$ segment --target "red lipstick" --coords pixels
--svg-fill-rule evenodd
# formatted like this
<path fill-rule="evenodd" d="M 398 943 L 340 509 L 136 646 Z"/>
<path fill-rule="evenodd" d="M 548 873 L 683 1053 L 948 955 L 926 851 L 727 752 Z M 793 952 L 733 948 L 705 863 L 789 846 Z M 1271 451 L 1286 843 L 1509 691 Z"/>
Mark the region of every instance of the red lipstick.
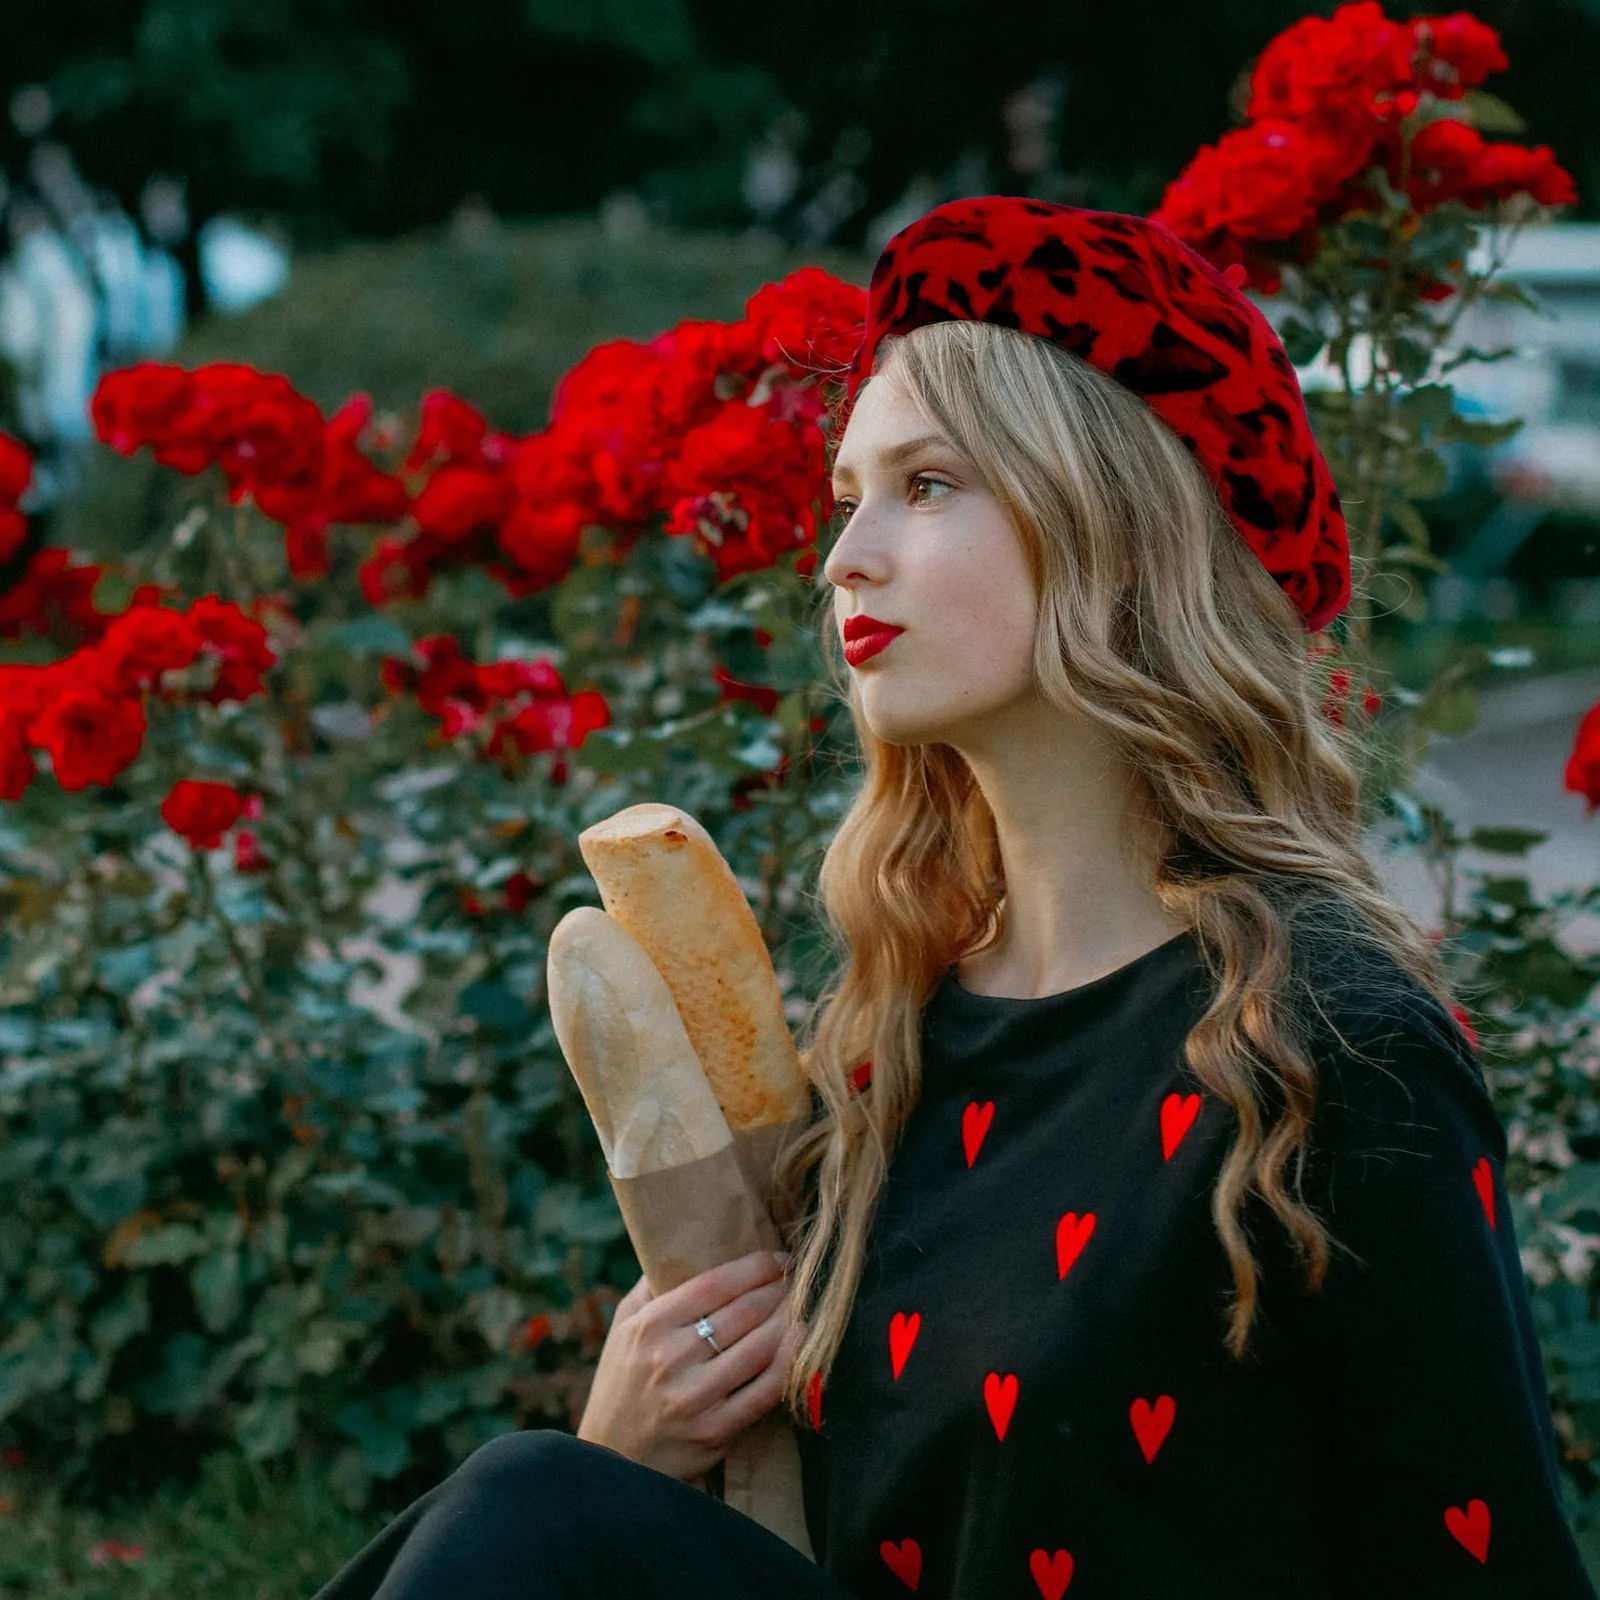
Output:
<path fill-rule="evenodd" d="M 900 627 L 863 615 L 847 618 L 843 625 L 844 655 L 849 665 L 854 668 L 881 652 L 904 630 Z"/>

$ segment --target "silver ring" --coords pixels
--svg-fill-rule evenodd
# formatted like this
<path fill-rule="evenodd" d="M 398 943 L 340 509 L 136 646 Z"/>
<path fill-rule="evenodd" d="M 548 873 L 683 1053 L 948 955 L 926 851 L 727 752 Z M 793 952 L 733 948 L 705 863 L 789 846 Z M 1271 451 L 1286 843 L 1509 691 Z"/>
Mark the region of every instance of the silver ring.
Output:
<path fill-rule="evenodd" d="M 695 1325 L 694 1330 L 697 1334 L 708 1342 L 717 1354 L 723 1353 L 722 1348 L 715 1339 L 712 1325 L 708 1316 L 702 1316 Z"/>

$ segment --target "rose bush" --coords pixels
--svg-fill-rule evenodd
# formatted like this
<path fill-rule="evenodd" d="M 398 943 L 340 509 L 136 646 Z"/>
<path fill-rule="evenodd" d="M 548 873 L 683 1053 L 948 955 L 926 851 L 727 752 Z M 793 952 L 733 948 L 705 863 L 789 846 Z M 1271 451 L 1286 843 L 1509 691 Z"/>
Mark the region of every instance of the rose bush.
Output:
<path fill-rule="evenodd" d="M 1373 668 L 1370 640 L 1375 614 L 1421 622 L 1427 606 L 1409 571 L 1443 571 L 1419 505 L 1445 486 L 1443 448 L 1494 445 L 1517 428 L 1463 417 L 1448 376 L 1470 362 L 1498 358 L 1459 342 L 1461 314 L 1479 298 L 1527 298 L 1499 276 L 1512 236 L 1531 215 L 1576 198 L 1571 178 L 1550 152 L 1484 136 L 1520 128 L 1515 112 L 1480 87 L 1508 64 L 1497 33 L 1467 13 L 1394 21 L 1366 0 L 1295 24 L 1269 43 L 1247 76 L 1244 124 L 1201 152 L 1169 187 L 1155 216 L 1226 272 L 1279 297 L 1281 335 L 1292 360 L 1305 365 L 1324 353 L 1334 381 L 1307 393 L 1315 425 L 1345 502 L 1358 581 L 1334 657 L 1335 709 Z M 1568 934 L 1573 918 L 1600 909 L 1600 885 L 1539 900 L 1515 863 L 1546 836 L 1511 826 L 1465 834 L 1407 787 L 1433 733 L 1464 734 L 1477 718 L 1476 680 L 1516 657 L 1468 646 L 1426 686 L 1363 692 L 1365 713 L 1381 710 L 1365 785 L 1389 841 L 1422 854 L 1443 892 L 1442 939 L 1476 1022 L 1485 1074 L 1509 1133 L 1507 1174 L 1563 1452 L 1569 1510 L 1580 1531 L 1600 1527 L 1595 1461 L 1600 1430 L 1600 957 L 1576 953 Z M 1581 719 L 1564 773 L 1549 776 L 1585 798 L 1589 818 L 1600 805 L 1600 706 Z M 1460 862 L 1465 845 L 1505 858 L 1504 872 L 1470 870 Z"/>
<path fill-rule="evenodd" d="M 106 377 L 92 403 L 95 428 L 112 451 L 149 452 L 193 490 L 174 525 L 142 549 L 34 550 L 0 603 L 0 897 L 0 1438 L 83 1489 L 170 1473 L 219 1443 L 261 1459 L 322 1454 L 350 1502 L 409 1500 L 485 1438 L 525 1422 L 575 1422 L 612 1303 L 637 1270 L 543 1000 L 545 941 L 560 915 L 595 896 L 574 841 L 587 824 L 635 800 L 671 796 L 707 822 L 751 898 L 795 1014 L 824 976 L 809 880 L 854 779 L 820 656 L 815 572 L 827 523 L 825 375 L 854 351 L 866 292 L 811 267 L 759 290 L 734 322 L 685 321 L 654 339 L 600 344 L 557 385 L 546 428 L 518 436 L 444 390 L 423 395 L 413 420 L 381 415 L 359 394 L 329 417 L 281 378 L 237 364 L 133 367 Z M 1548 154 L 1481 139 L 1511 115 L 1478 88 L 1505 61 L 1494 33 L 1464 14 L 1394 24 L 1368 3 L 1295 25 L 1266 49 L 1251 78 L 1248 120 L 1179 176 L 1157 215 L 1219 263 L 1290 302 L 1285 341 L 1301 361 L 1327 347 L 1341 383 L 1311 397 L 1346 502 L 1359 569 L 1352 612 L 1308 647 L 1327 673 L 1326 715 L 1371 727 L 1373 820 L 1427 855 L 1446 882 L 1445 939 L 1514 1152 L 1508 1174 L 1541 1326 L 1576 1520 L 1592 1519 L 1600 1360 L 1591 1311 L 1600 1228 L 1596 958 L 1574 956 L 1556 935 L 1597 893 L 1537 903 L 1524 877 L 1461 870 L 1465 842 L 1517 858 L 1538 836 L 1499 828 L 1464 838 L 1406 788 L 1430 730 L 1462 731 L 1492 652 L 1466 651 L 1427 687 L 1384 685 L 1369 638 L 1393 573 L 1435 565 L 1417 505 L 1440 474 L 1436 446 L 1498 436 L 1459 417 L 1447 382 L 1458 307 L 1506 286 L 1467 262 L 1480 229 L 1497 240 L 1529 206 L 1561 201 L 1571 186 Z M 26 551 L 27 461 L 0 447 L 0 535 Z M 1597 804 L 1600 722 L 1580 726 L 1565 781 Z"/>
<path fill-rule="evenodd" d="M 458 396 L 426 395 L 410 428 L 357 398 L 328 418 L 279 379 L 229 365 L 188 371 L 145 364 L 108 375 L 92 404 L 96 430 L 115 451 L 149 450 L 194 487 L 178 526 L 143 550 L 37 553 L 6 602 L 10 660 L 0 670 L 0 887 L 7 909 L 0 1015 L 0 1426 L 28 1457 L 83 1488 L 170 1471 L 220 1442 L 265 1460 L 296 1450 L 323 1454 L 351 1502 L 425 1486 L 480 1440 L 524 1420 L 574 1423 L 611 1301 L 634 1268 L 592 1135 L 543 1009 L 543 942 L 563 911 L 593 894 L 574 841 L 590 820 L 669 791 L 717 829 L 795 986 L 808 942 L 802 871 L 836 815 L 827 785 L 825 695 L 807 584 L 826 493 L 818 370 L 853 349 L 865 293 L 811 268 L 754 295 L 742 323 L 682 325 L 652 342 L 602 345 L 564 380 L 543 433 L 503 435 Z"/>

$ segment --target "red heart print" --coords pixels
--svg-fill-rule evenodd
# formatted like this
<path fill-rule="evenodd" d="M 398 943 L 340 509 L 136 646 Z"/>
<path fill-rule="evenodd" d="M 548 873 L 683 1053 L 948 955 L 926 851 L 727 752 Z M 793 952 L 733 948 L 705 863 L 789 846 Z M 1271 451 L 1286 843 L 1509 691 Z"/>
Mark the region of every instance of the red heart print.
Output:
<path fill-rule="evenodd" d="M 962 1138 L 968 1166 L 972 1167 L 987 1132 L 992 1122 L 994 1111 L 994 1103 L 989 1101 L 984 1103 L 972 1102 L 965 1107 L 962 1122 Z"/>
<path fill-rule="evenodd" d="M 1471 1173 L 1491 1229 L 1496 1229 L 1493 1174 L 1488 1156 L 1481 1157 Z"/>
<path fill-rule="evenodd" d="M 1164 1099 L 1161 1111 L 1161 1128 L 1164 1157 L 1168 1161 L 1192 1125 L 1201 1107 L 1201 1097 L 1196 1093 L 1190 1093 L 1186 1097 L 1174 1092 Z"/>
<path fill-rule="evenodd" d="M 1068 1212 L 1057 1223 L 1055 1242 L 1058 1270 L 1058 1280 L 1064 1278 L 1094 1231 L 1096 1220 L 1095 1213 L 1087 1213 L 1080 1219 L 1076 1213 Z"/>
<path fill-rule="evenodd" d="M 890 1569 L 910 1590 L 915 1591 L 919 1584 L 922 1561 L 922 1553 L 916 1540 L 907 1537 L 897 1545 L 887 1540 L 880 1542 L 880 1555 Z"/>
<path fill-rule="evenodd" d="M 813 1430 L 820 1431 L 821 1419 L 822 1377 L 820 1370 L 815 1370 L 809 1379 L 806 1391 L 806 1406 Z"/>
<path fill-rule="evenodd" d="M 998 1439 L 1003 1441 L 1013 1413 L 1018 1393 L 1019 1383 L 1016 1374 L 1001 1375 L 992 1371 L 985 1377 L 984 1392 L 985 1402 Z"/>
<path fill-rule="evenodd" d="M 1134 1400 L 1130 1408 L 1130 1418 L 1141 1450 L 1147 1462 L 1151 1462 L 1165 1440 L 1175 1416 L 1175 1402 L 1170 1395 L 1160 1395 L 1153 1406 L 1141 1397 Z"/>
<path fill-rule="evenodd" d="M 919 1312 L 913 1312 L 909 1318 L 902 1312 L 896 1312 L 891 1319 L 889 1337 L 893 1377 L 898 1380 L 918 1335 L 921 1320 Z"/>
<path fill-rule="evenodd" d="M 1487 1505 L 1480 1499 L 1471 1499 L 1465 1512 L 1453 1505 L 1445 1510 L 1444 1519 L 1448 1530 L 1456 1540 L 1482 1563 L 1486 1561 L 1490 1534 L 1490 1514 Z"/>
<path fill-rule="evenodd" d="M 1029 1559 L 1030 1572 L 1044 1600 L 1059 1600 L 1070 1584 L 1074 1568 L 1073 1558 L 1069 1552 L 1059 1549 L 1050 1554 L 1041 1548 L 1033 1550 Z"/>

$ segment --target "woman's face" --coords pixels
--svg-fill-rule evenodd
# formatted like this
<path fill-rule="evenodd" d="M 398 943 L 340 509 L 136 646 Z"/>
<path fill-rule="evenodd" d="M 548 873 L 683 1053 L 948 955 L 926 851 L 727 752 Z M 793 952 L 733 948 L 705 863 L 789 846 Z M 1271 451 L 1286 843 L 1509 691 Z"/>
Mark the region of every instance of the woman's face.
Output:
<path fill-rule="evenodd" d="M 894 381 L 891 374 L 874 376 L 859 393 L 835 461 L 833 486 L 842 528 L 822 568 L 834 591 L 835 625 L 862 614 L 905 630 L 884 650 L 852 668 L 866 722 L 875 736 L 891 744 L 948 743 L 961 750 L 980 750 L 999 731 L 998 714 L 1034 698 L 1033 647 L 1037 602 L 1020 539 L 970 462 L 937 436 L 937 429 Z"/>

